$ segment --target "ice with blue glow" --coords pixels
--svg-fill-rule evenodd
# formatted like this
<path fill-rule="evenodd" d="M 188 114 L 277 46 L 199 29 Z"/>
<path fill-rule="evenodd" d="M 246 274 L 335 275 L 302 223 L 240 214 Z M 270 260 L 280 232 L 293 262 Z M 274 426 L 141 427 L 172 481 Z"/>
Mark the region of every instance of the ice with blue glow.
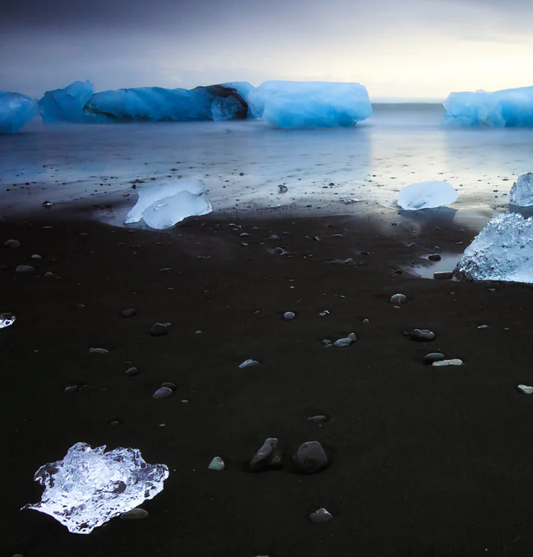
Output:
<path fill-rule="evenodd" d="M 23 509 L 35 510 L 50 515 L 64 525 L 71 533 L 89 534 L 97 527 L 153 498 L 163 490 L 165 481 L 169 475 L 168 466 L 161 464 L 151 465 L 145 462 L 139 450 L 131 448 L 118 448 L 105 453 L 105 445 L 94 449 L 86 443 L 77 443 L 69 449 L 63 460 L 44 465 L 35 473 L 34 480 L 45 486 L 40 503 L 26 505 Z"/>
<path fill-rule="evenodd" d="M 191 90 L 183 89 L 166 89 L 158 87 L 150 87 L 114 90 L 95 93 L 86 104 L 84 111 L 102 118 L 122 122 L 136 122 L 145 121 L 154 122 L 171 121 L 175 122 L 238 119 L 246 118 L 248 114 L 248 105 L 238 91 L 236 86 L 213 85 L 205 87 L 201 86 Z M 244 90 L 243 85 L 239 84 L 240 89 Z"/>
<path fill-rule="evenodd" d="M 401 190 L 398 199 L 398 204 L 402 209 L 411 211 L 425 209 L 435 208 L 448 205 L 456 201 L 459 195 L 450 183 L 443 181 L 426 181 L 409 185 Z"/>
<path fill-rule="evenodd" d="M 179 181 L 171 183 L 151 186 L 138 190 L 139 196 L 137 203 L 129 212 L 125 220 L 125 224 L 138 223 L 142 218 L 149 227 L 155 229 L 166 229 L 172 227 L 189 216 L 199 216 L 211 213 L 212 207 L 205 191 L 205 185 L 202 180 L 196 181 Z"/>
<path fill-rule="evenodd" d="M 371 115 L 372 109 L 366 87 L 356 83 L 268 81 L 251 91 L 248 97 L 248 102 L 253 115 L 261 118 L 271 125 L 286 129 L 297 128 L 324 128 L 353 126 Z"/>
<path fill-rule="evenodd" d="M 31 98 L 25 95 L 18 93 L 0 91 L 0 134 L 12 134 L 21 130 L 25 125 L 31 121 L 38 111 L 37 103 Z"/>
<path fill-rule="evenodd" d="M 458 277 L 470 280 L 483 280 L 528 283 L 533 283 L 533 217 L 525 219 L 520 213 L 504 213 L 492 219 L 474 239 L 465 251 L 454 272 Z"/>
<path fill-rule="evenodd" d="M 451 93 L 443 104 L 446 109 L 446 113 L 441 123 L 446 126 L 462 126 L 469 127 L 473 126 L 504 127 L 533 127 L 533 86 L 491 92 L 481 90 L 474 92 L 457 92 Z"/>
<path fill-rule="evenodd" d="M 47 91 L 38 103 L 39 107 L 39 111 L 44 122 L 86 122 L 91 121 L 91 117 L 83 112 L 84 107 L 94 93 L 94 85 L 89 81 L 76 81 L 65 88 Z"/>

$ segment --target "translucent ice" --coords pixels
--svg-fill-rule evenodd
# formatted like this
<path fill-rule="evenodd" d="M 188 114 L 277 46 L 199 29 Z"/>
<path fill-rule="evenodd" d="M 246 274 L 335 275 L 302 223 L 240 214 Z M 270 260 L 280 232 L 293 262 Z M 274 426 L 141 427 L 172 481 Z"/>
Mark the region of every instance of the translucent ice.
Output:
<path fill-rule="evenodd" d="M 524 219 L 519 213 L 506 213 L 493 218 L 475 238 L 465 251 L 454 272 L 457 276 L 471 280 L 487 280 L 512 282 L 533 283 L 533 218 Z"/>
<path fill-rule="evenodd" d="M 204 215 L 211 212 L 211 205 L 205 191 L 204 181 L 199 181 L 178 181 L 173 183 L 157 185 L 138 190 L 139 196 L 137 203 L 129 212 L 125 220 L 126 224 L 138 222 L 142 219 L 153 229 L 163 229 L 170 228 L 187 217 L 195 215 Z"/>
<path fill-rule="evenodd" d="M 510 191 L 509 203 L 512 205 L 526 207 L 533 206 L 533 173 L 526 173 L 528 174 L 521 175 L 513 185 Z"/>
<path fill-rule="evenodd" d="M 88 534 L 95 528 L 153 498 L 164 489 L 163 482 L 170 476 L 167 466 L 162 464 L 150 465 L 144 461 L 139 450 L 130 448 L 119 448 L 105 453 L 105 445 L 94 449 L 84 443 L 77 443 L 68 450 L 64 460 L 44 465 L 36 472 L 34 479 L 46 487 L 39 503 L 26 505 L 23 509 L 32 509 L 50 515 L 68 528 L 71 533 Z"/>
<path fill-rule="evenodd" d="M 491 127 L 533 127 L 533 86 L 520 88 L 503 90 L 490 93 L 482 90 L 474 92 L 451 93 L 443 104 L 447 112 L 442 121 L 442 125 L 453 126 L 472 126 L 483 125 Z"/>
<path fill-rule="evenodd" d="M 40 115 L 45 122 L 85 122 L 89 120 L 88 115 L 83 112 L 84 107 L 94 93 L 94 85 L 89 81 L 82 82 L 77 81 L 65 88 L 45 92 L 43 98 L 38 101 Z"/>
<path fill-rule="evenodd" d="M 366 87 L 356 83 L 309 82 L 274 81 L 268 81 L 251 91 L 248 97 L 248 101 L 252 112 L 256 117 L 261 117 L 270 124 L 282 128 L 298 128 L 343 127 L 352 126 L 370 116 L 372 110 Z"/>
<path fill-rule="evenodd" d="M 10 134 L 18 132 L 21 129 L 36 115 L 38 110 L 36 101 L 22 94 L 0 91 L 0 134 Z"/>
<path fill-rule="evenodd" d="M 427 181 L 409 185 L 401 190 L 398 200 L 398 205 L 405 210 L 416 210 L 439 207 L 453 203 L 459 195 L 450 183 L 443 181 Z"/>

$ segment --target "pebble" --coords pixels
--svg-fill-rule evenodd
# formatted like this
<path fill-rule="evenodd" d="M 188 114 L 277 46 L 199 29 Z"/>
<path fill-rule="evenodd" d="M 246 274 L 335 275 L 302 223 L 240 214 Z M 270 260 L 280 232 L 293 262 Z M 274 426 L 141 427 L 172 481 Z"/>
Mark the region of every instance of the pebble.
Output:
<path fill-rule="evenodd" d="M 284 315 L 284 319 L 287 320 L 293 320 L 295 318 L 295 314 L 292 312 L 285 312 Z"/>
<path fill-rule="evenodd" d="M 216 456 L 218 457 L 214 457 L 208 467 L 209 470 L 222 471 L 225 469 L 225 464 L 221 457 Z"/>
<path fill-rule="evenodd" d="M 135 376 L 139 374 L 140 373 L 137 367 L 131 367 L 127 369 L 125 373 L 126 376 Z"/>
<path fill-rule="evenodd" d="M 170 382 L 165 382 L 161 384 L 161 387 L 166 387 L 172 390 L 173 391 L 177 389 L 177 387 L 174 383 Z"/>
<path fill-rule="evenodd" d="M 357 340 L 357 339 L 354 333 L 350 333 L 346 338 L 341 338 L 334 342 L 333 345 L 337 347 L 347 347 Z"/>
<path fill-rule="evenodd" d="M 21 242 L 17 240 L 11 239 L 10 239 L 5 242 L 4 241 L 4 246 L 11 248 L 18 248 L 21 246 Z"/>
<path fill-rule="evenodd" d="M 434 279 L 438 279 L 447 280 L 452 279 L 453 275 L 453 271 L 438 271 L 440 272 L 435 272 L 433 273 L 433 277 Z"/>
<path fill-rule="evenodd" d="M 328 466 L 328 460 L 324 450 L 320 443 L 316 441 L 311 441 L 302 444 L 293 458 L 297 469 L 299 472 L 309 474 L 318 472 Z"/>
<path fill-rule="evenodd" d="M 428 260 L 435 261 L 440 261 L 442 258 L 440 254 L 436 253 L 434 254 L 432 254 L 428 255 Z"/>
<path fill-rule="evenodd" d="M 445 358 L 444 354 L 440 353 L 436 352 L 438 353 L 430 353 L 424 356 L 424 362 L 428 364 L 431 364 L 435 362 L 444 360 Z"/>
<path fill-rule="evenodd" d="M 446 360 L 434 361 L 431 365 L 437 367 L 452 366 L 459 366 L 463 365 L 463 361 L 460 359 L 450 359 Z"/>
<path fill-rule="evenodd" d="M 287 186 L 283 185 L 278 185 L 278 189 L 279 193 L 286 193 L 288 190 Z"/>
<path fill-rule="evenodd" d="M 132 520 L 148 518 L 149 514 L 146 510 L 136 508 L 138 509 L 133 509 L 124 513 L 120 515 L 120 518 L 126 520 Z"/>
<path fill-rule="evenodd" d="M 136 310 L 132 308 L 128 308 L 128 309 L 123 310 L 121 315 L 125 318 L 132 317 L 136 315 Z"/>
<path fill-rule="evenodd" d="M 327 310 L 322 311 L 324 312 L 319 313 L 319 316 L 324 317 L 330 314 L 331 313 Z"/>
<path fill-rule="evenodd" d="M 489 328 L 489 325 L 483 324 L 485 325 L 481 325 L 476 328 L 478 329 L 485 329 Z"/>
<path fill-rule="evenodd" d="M 254 367 L 259 365 L 259 362 L 255 360 L 251 359 L 248 359 L 239 365 L 239 368 L 243 368 Z"/>
<path fill-rule="evenodd" d="M 39 260 L 37 259 L 42 259 L 42 257 L 41 256 L 37 254 L 33 254 L 31 257 L 31 258 L 35 259 Z"/>
<path fill-rule="evenodd" d="M 521 384 L 516 387 L 523 393 L 528 395 L 533 394 L 533 387 Z"/>
<path fill-rule="evenodd" d="M 323 415 L 318 415 L 307 418 L 309 419 L 307 420 L 310 421 L 318 423 L 324 423 L 327 421 L 327 417 Z"/>
<path fill-rule="evenodd" d="M 33 266 L 25 265 L 20 265 L 16 267 L 15 271 L 19 273 L 23 273 L 27 274 L 35 272 L 35 268 Z"/>
<path fill-rule="evenodd" d="M 404 294 L 398 293 L 399 294 L 394 294 L 390 299 L 390 303 L 394 304 L 395 305 L 399 305 L 406 302 L 407 298 Z"/>
<path fill-rule="evenodd" d="M 167 387 L 160 387 L 152 396 L 152 398 L 157 399 L 162 399 L 170 397 L 173 395 L 173 390 Z"/>
<path fill-rule="evenodd" d="M 423 341 L 431 341 L 435 338 L 435 334 L 431 331 L 427 329 L 415 329 L 410 333 L 410 337 L 412 340 Z"/>
<path fill-rule="evenodd" d="M 67 386 L 64 390 L 65 393 L 70 394 L 75 392 L 79 390 L 78 387 L 78 386 L 73 385 L 71 386 Z"/>
<path fill-rule="evenodd" d="M 46 272 L 43 276 L 43 278 L 57 278 L 57 275 L 54 273 L 50 272 Z"/>
<path fill-rule="evenodd" d="M 89 353 L 100 354 L 104 354 L 108 353 L 108 350 L 103 348 L 90 348 L 89 351 Z"/>
<path fill-rule="evenodd" d="M 321 508 L 311 514 L 309 518 L 310 518 L 311 522 L 316 523 L 323 523 L 331 521 L 333 517 L 325 508 Z"/>
<path fill-rule="evenodd" d="M 267 438 L 262 446 L 253 457 L 250 463 L 250 470 L 255 472 L 269 468 L 278 467 L 281 465 L 281 450 L 278 446 L 278 438 Z"/>
<path fill-rule="evenodd" d="M 150 335 L 153 336 L 163 336 L 168 334 L 168 328 L 166 324 L 159 323 L 155 323 L 150 329 Z"/>

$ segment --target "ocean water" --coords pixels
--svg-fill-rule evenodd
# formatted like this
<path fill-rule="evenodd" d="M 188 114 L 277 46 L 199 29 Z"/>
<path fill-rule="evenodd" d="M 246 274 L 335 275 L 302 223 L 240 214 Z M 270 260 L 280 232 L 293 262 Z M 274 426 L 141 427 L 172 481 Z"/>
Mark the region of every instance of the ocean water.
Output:
<path fill-rule="evenodd" d="M 439 127 L 445 109 L 439 104 L 375 104 L 372 116 L 352 129 L 281 130 L 270 127 L 260 120 L 218 122 L 113 124 L 90 125 L 70 124 L 46 126 L 38 121 L 33 122 L 20 133 L 12 136 L 0 136 L 0 217 L 27 215 L 43 210 L 42 202 L 54 202 L 54 210 L 76 206 L 94 208 L 94 217 L 118 223 L 136 200 L 133 181 L 141 181 L 140 187 L 177 179 L 204 179 L 214 211 L 299 212 L 342 214 L 365 211 L 371 208 L 397 209 L 396 200 L 400 189 L 414 182 L 430 180 L 447 180 L 459 191 L 459 200 L 452 206 L 459 211 L 476 211 L 487 216 L 506 209 L 509 190 L 518 175 L 533 170 L 533 129 L 454 129 Z M 280 194 L 277 185 L 285 185 L 289 191 Z"/>

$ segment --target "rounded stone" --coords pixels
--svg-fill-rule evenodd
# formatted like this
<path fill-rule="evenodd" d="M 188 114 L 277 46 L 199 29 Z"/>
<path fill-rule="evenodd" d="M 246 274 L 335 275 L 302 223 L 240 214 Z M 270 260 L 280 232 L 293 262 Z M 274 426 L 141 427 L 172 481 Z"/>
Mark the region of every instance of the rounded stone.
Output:
<path fill-rule="evenodd" d="M 281 450 L 278 445 L 278 438 L 267 438 L 261 447 L 253 457 L 250 463 L 250 471 L 255 472 L 269 468 L 278 467 L 281 465 L 281 459 L 282 455 Z"/>
<path fill-rule="evenodd" d="M 429 353 L 424 356 L 424 362 L 428 364 L 432 364 L 434 362 L 444 360 L 445 356 L 441 353 L 436 352 L 438 353 Z"/>
<path fill-rule="evenodd" d="M 126 520 L 132 520 L 143 519 L 149 516 L 149 514 L 146 510 L 137 508 L 126 512 L 120 515 L 120 518 Z"/>
<path fill-rule="evenodd" d="M 123 310 L 121 315 L 125 318 L 132 317 L 136 315 L 136 310 L 132 308 L 128 308 L 128 309 Z"/>
<path fill-rule="evenodd" d="M 10 239 L 5 242 L 4 243 L 5 246 L 11 248 L 18 248 L 21 246 L 21 242 L 17 240 L 11 239 Z"/>
<path fill-rule="evenodd" d="M 135 376 L 139 374 L 140 373 L 137 367 L 131 367 L 127 369 L 125 373 L 126 376 Z"/>
<path fill-rule="evenodd" d="M 166 324 L 159 323 L 155 323 L 151 328 L 150 331 L 150 335 L 153 336 L 163 336 L 168 334 L 168 328 Z"/>
<path fill-rule="evenodd" d="M 434 333 L 428 329 L 415 329 L 411 332 L 410 337 L 412 340 L 421 341 L 430 341 L 434 340 L 435 336 L 435 333 Z"/>
<path fill-rule="evenodd" d="M 311 514 L 309 518 L 310 518 L 311 522 L 316 523 L 323 523 L 331 521 L 333 517 L 325 508 L 321 508 Z"/>
<path fill-rule="evenodd" d="M 433 261 L 440 261 L 442 258 L 440 254 L 436 253 L 428 255 L 428 260 Z"/>
<path fill-rule="evenodd" d="M 160 387 L 152 396 L 152 398 L 157 399 L 162 399 L 171 397 L 173 394 L 173 390 L 167 387 Z"/>
<path fill-rule="evenodd" d="M 407 298 L 404 294 L 398 293 L 399 294 L 394 294 L 390 299 L 390 303 L 394 304 L 395 305 L 399 305 L 406 302 Z"/>
<path fill-rule="evenodd" d="M 319 442 L 315 441 L 311 441 L 302 444 L 294 456 L 294 462 L 298 471 L 306 474 L 310 474 L 318 472 L 328 466 L 328 460 L 325 451 Z"/>
<path fill-rule="evenodd" d="M 65 393 L 69 394 L 79 391 L 78 386 L 72 385 L 71 386 L 67 386 L 64 390 Z"/>
<path fill-rule="evenodd" d="M 285 312 L 284 315 L 284 319 L 287 320 L 293 320 L 295 318 L 295 314 L 292 312 Z"/>
<path fill-rule="evenodd" d="M 177 389 L 177 387 L 174 383 L 170 382 L 165 382 L 161 384 L 161 387 L 165 387 L 170 389 L 173 391 Z"/>
<path fill-rule="evenodd" d="M 18 273 L 30 274 L 35 272 L 35 268 L 33 266 L 25 265 L 20 265 L 16 267 L 15 271 Z"/>

